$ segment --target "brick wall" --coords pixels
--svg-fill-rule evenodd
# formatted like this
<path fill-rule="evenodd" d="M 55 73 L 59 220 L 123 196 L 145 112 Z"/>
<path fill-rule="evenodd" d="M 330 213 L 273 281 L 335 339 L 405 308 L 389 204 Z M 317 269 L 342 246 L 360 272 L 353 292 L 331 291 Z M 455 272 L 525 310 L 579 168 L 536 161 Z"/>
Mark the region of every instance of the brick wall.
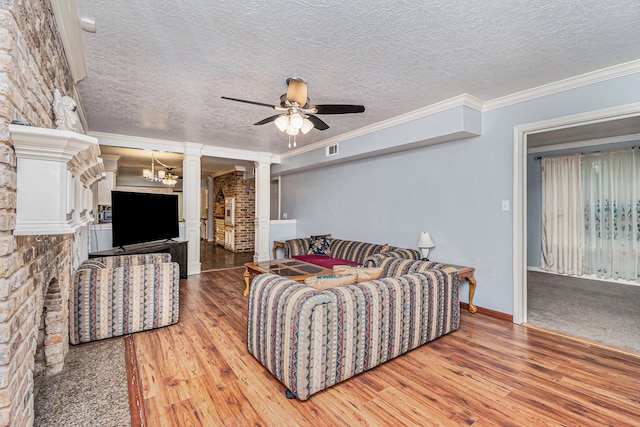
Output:
<path fill-rule="evenodd" d="M 237 171 L 214 178 L 214 196 L 221 189 L 224 194 L 225 198 L 231 197 L 235 197 L 235 225 L 234 252 L 249 252 L 254 251 L 255 221 L 255 179 L 248 180 L 243 178 L 245 172 Z M 225 205 L 224 200 L 220 202 L 214 202 L 214 218 L 224 218 L 224 207 Z M 218 243 L 218 235 L 216 235 L 216 240 Z"/>
<path fill-rule="evenodd" d="M 33 424 L 33 374 L 39 324 L 47 325 L 41 336 L 41 341 L 47 341 L 53 346 L 45 351 L 44 361 L 51 373 L 60 370 L 69 345 L 64 342 L 69 330 L 60 324 L 69 311 L 64 301 L 68 296 L 70 276 L 70 258 L 72 235 L 14 237 L 16 200 L 16 161 L 7 126 L 12 119 L 23 119 L 35 126 L 52 128 L 54 120 L 52 106 L 54 89 L 58 88 L 62 95 L 71 95 L 75 88 L 62 48 L 49 0 L 0 0 L 0 426 L 22 426 Z M 46 315 L 42 317 L 43 305 L 48 307 Z"/>

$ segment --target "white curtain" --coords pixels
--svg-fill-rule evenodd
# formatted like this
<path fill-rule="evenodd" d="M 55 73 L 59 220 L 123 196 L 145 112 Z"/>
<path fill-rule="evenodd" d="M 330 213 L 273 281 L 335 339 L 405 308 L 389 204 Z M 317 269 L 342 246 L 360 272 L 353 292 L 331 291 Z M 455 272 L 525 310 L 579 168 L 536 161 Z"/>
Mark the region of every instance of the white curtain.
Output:
<path fill-rule="evenodd" d="M 562 274 L 580 275 L 583 271 L 583 245 L 584 241 L 581 187 L 580 155 L 542 158 L 542 254 L 541 269 Z"/>
<path fill-rule="evenodd" d="M 597 274 L 599 277 L 640 281 L 639 273 L 640 225 L 640 153 L 637 149 L 588 154 L 582 155 L 582 182 L 584 202 L 585 242 L 585 274 Z"/>

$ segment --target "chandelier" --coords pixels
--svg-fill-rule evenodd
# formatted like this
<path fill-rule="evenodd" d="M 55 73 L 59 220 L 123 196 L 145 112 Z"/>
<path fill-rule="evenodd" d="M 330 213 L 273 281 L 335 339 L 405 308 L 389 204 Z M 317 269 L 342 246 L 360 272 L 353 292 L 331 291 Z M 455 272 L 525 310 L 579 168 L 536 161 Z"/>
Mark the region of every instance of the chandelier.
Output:
<path fill-rule="evenodd" d="M 154 153 L 152 151 L 151 156 L 152 156 L 151 163 L 151 169 L 143 169 L 143 176 L 146 180 L 154 182 L 160 182 L 166 186 L 173 187 L 177 184 L 177 179 L 180 178 L 171 172 L 175 167 L 166 165 L 160 161 L 156 158 Z M 156 163 L 160 165 L 167 170 L 155 170 L 155 165 Z"/>

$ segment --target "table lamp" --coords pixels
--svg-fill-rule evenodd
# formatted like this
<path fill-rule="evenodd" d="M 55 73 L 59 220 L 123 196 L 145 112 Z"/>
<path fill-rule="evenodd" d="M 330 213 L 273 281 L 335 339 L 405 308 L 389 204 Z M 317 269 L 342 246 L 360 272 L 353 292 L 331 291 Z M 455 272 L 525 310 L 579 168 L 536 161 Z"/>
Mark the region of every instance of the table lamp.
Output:
<path fill-rule="evenodd" d="M 429 233 L 425 231 L 421 233 L 419 238 L 418 245 L 422 254 L 423 258 L 428 259 L 428 255 L 431 248 L 435 247 L 435 244 L 433 242 Z"/>

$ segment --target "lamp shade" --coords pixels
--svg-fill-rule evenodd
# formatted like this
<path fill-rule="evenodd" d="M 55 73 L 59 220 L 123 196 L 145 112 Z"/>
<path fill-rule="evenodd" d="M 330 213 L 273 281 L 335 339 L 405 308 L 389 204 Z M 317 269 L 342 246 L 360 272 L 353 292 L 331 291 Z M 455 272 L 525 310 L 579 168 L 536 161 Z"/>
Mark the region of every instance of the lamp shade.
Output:
<path fill-rule="evenodd" d="M 307 134 L 310 130 L 314 128 L 314 124 L 309 119 L 305 118 L 303 120 L 303 125 L 301 129 L 301 130 L 303 134 Z"/>
<path fill-rule="evenodd" d="M 435 245 L 432 240 L 430 234 L 427 232 L 422 232 L 420 235 L 418 243 L 418 247 L 421 248 L 431 248 L 435 247 Z"/>
<path fill-rule="evenodd" d="M 287 128 L 289 125 L 289 121 L 288 116 L 284 115 L 280 115 L 275 121 L 275 123 L 279 130 L 284 132 Z"/>
<path fill-rule="evenodd" d="M 298 135 L 300 129 L 290 126 L 286 129 L 286 133 L 292 136 Z"/>
<path fill-rule="evenodd" d="M 290 115 L 289 120 L 290 127 L 297 129 L 301 129 L 302 128 L 304 123 L 303 118 L 299 113 L 295 113 Z"/>

